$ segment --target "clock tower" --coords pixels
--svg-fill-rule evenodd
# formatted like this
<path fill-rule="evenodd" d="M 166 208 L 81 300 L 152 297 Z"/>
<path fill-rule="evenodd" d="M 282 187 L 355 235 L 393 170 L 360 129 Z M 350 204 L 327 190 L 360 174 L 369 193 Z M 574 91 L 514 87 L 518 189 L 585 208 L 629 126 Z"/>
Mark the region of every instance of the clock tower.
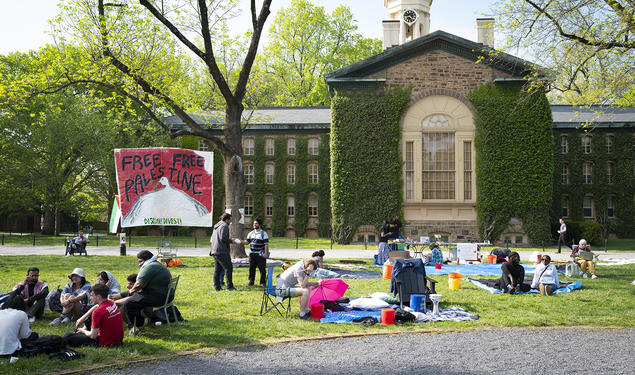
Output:
<path fill-rule="evenodd" d="M 383 48 L 384 50 L 393 46 L 402 44 L 409 41 L 416 39 L 429 33 L 430 25 L 430 7 L 433 0 L 384 0 L 384 5 L 388 13 L 388 19 L 382 22 L 383 34 Z"/>

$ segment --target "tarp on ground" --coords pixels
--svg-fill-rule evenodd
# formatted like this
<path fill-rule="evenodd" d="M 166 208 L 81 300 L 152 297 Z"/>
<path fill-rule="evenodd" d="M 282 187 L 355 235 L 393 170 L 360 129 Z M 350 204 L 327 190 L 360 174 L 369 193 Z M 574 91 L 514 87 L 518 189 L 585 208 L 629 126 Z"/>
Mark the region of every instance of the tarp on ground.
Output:
<path fill-rule="evenodd" d="M 471 275 L 494 276 L 502 276 L 501 265 L 503 264 L 477 264 L 455 265 L 448 265 L 444 264 L 441 269 L 437 269 L 433 266 L 425 266 L 426 275 L 440 275 L 447 274 L 451 272 L 460 273 L 463 275 Z M 525 274 L 533 274 L 535 270 L 535 265 L 522 264 L 525 270 Z"/>
<path fill-rule="evenodd" d="M 495 288 L 483 282 L 488 280 L 469 279 L 469 278 L 465 280 L 472 283 L 476 286 L 485 290 L 489 291 L 490 293 L 501 294 L 504 292 L 497 288 Z M 568 293 L 581 288 L 582 284 L 582 281 L 576 281 L 553 291 L 554 294 L 559 293 Z M 516 294 L 541 293 L 536 289 L 532 289 L 527 292 L 516 292 Z"/>

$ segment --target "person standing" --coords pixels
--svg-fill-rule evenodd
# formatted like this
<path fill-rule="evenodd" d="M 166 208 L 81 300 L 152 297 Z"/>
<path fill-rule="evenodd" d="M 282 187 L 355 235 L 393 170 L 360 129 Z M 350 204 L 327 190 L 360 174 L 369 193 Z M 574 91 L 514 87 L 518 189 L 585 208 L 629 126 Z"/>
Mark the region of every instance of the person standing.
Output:
<path fill-rule="evenodd" d="M 221 274 L 224 270 L 226 276 L 227 284 L 227 290 L 232 292 L 236 290 L 233 284 L 232 276 L 233 268 L 230 253 L 230 244 L 233 242 L 240 244 L 242 241 L 239 239 L 231 239 L 229 236 L 229 225 L 231 222 L 232 215 L 228 213 L 224 213 L 221 217 L 219 222 L 214 225 L 212 234 L 210 239 L 211 245 L 210 255 L 215 258 L 214 267 L 213 285 L 216 291 L 221 291 Z"/>
<path fill-rule="evenodd" d="M 394 240 L 400 238 L 400 228 L 402 227 L 402 223 L 400 221 L 398 216 L 394 215 L 391 219 L 389 225 L 388 240 Z"/>
<path fill-rule="evenodd" d="M 253 229 L 247 236 L 246 241 L 243 241 L 243 244 L 250 244 L 249 265 L 249 278 L 247 286 L 254 286 L 256 268 L 258 268 L 260 273 L 260 286 L 266 286 L 266 260 L 269 255 L 269 241 L 267 233 L 262 228 L 262 219 L 256 218 L 253 223 Z"/>
<path fill-rule="evenodd" d="M 558 252 L 560 255 L 562 245 L 566 245 L 566 236 L 567 228 L 563 218 L 559 219 L 560 224 L 560 228 L 558 231 L 559 235 L 558 242 Z"/>
<path fill-rule="evenodd" d="M 384 264 L 388 258 L 388 246 L 387 242 L 389 237 L 392 233 L 390 231 L 390 226 L 388 220 L 384 220 L 381 227 L 380 232 L 378 250 L 378 255 L 377 253 L 375 264 L 380 266 Z"/>
<path fill-rule="evenodd" d="M 27 271 L 26 278 L 22 282 L 15 285 L 14 291 L 22 295 L 25 305 L 25 311 L 29 319 L 29 322 L 34 322 L 36 318 L 40 320 L 43 316 L 45 308 L 45 299 L 49 292 L 48 285 L 44 282 L 38 280 L 39 276 L 39 269 L 36 267 L 30 267 Z"/>

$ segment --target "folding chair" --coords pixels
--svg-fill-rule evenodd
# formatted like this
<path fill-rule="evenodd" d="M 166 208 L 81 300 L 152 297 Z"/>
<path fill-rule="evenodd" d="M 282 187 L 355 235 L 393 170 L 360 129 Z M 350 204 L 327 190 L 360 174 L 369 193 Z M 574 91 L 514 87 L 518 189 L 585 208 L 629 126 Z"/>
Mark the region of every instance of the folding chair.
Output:
<path fill-rule="evenodd" d="M 291 298 L 290 296 L 284 297 L 279 302 L 277 295 L 276 286 L 273 281 L 274 266 L 269 266 L 267 272 L 267 284 L 266 288 L 263 292 L 263 295 L 261 304 L 260 315 L 262 316 L 272 310 L 274 309 L 280 314 L 281 318 L 283 315 L 282 311 L 286 311 L 284 317 L 287 318 L 290 310 L 290 304 Z M 285 300 L 287 300 L 286 308 L 285 305 Z"/>
<path fill-rule="evenodd" d="M 437 281 L 426 276 L 423 261 L 419 258 L 414 259 L 396 259 L 393 268 L 393 272 L 391 276 L 391 292 L 398 296 L 401 307 L 405 304 L 409 306 L 411 294 L 426 294 L 426 303 L 433 303 L 429 298 L 429 294 L 437 294 L 435 289 Z M 427 286 L 427 282 L 430 282 L 430 287 Z"/>
<path fill-rule="evenodd" d="M 166 318 L 171 338 L 173 337 L 172 331 L 170 323 L 170 317 L 167 310 L 171 306 L 174 319 L 178 326 L 180 326 L 180 322 L 179 322 L 174 304 L 175 293 L 177 288 L 180 275 L 175 278 L 171 279 L 168 285 L 168 292 L 166 298 L 165 304 L 161 306 L 155 307 L 154 306 L 153 311 L 162 309 Z M 136 316 L 133 323 L 133 326 L 136 326 Z"/>

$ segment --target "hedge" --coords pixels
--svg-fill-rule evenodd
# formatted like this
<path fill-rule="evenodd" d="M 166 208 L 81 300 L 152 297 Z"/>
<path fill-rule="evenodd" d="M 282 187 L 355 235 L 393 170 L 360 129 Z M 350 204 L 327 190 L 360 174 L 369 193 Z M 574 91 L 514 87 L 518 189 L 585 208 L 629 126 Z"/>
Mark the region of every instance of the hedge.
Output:
<path fill-rule="evenodd" d="M 544 92 L 528 92 L 516 87 L 499 87 L 490 83 L 479 86 L 468 95 L 475 109 L 476 186 L 478 191 L 476 206 L 478 226 L 482 239 L 494 241 L 498 239 L 512 217 L 522 218 L 524 230 L 533 244 L 551 240 L 549 212 L 552 203 L 553 181 L 553 139 L 551 109 Z"/>
<path fill-rule="evenodd" d="M 331 102 L 331 193 L 333 238 L 340 243 L 348 243 L 360 225 L 379 225 L 385 219 L 402 212 L 402 161 L 399 151 L 400 131 L 399 122 L 410 100 L 410 89 L 397 88 L 381 92 L 337 92 Z"/>

